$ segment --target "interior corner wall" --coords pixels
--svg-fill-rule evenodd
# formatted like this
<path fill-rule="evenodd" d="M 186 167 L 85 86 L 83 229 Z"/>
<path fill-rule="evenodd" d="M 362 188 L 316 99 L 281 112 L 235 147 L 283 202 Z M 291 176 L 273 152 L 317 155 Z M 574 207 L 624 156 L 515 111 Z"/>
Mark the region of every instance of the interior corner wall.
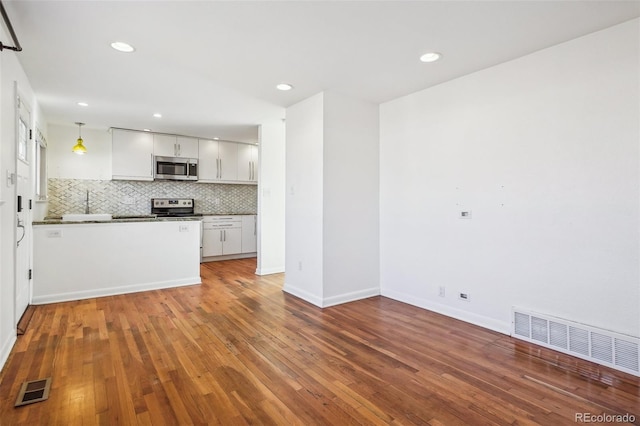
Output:
<path fill-rule="evenodd" d="M 323 214 L 323 306 L 329 306 L 380 294 L 379 281 L 379 109 L 378 105 L 329 91 L 324 93 Z"/>
<path fill-rule="evenodd" d="M 381 294 L 509 334 L 511 307 L 516 306 L 637 337 L 640 336 L 640 121 L 639 19 L 630 21 L 440 85 L 381 105 L 381 184 Z M 469 294 L 468 300 L 459 299 L 460 292 Z M 462 211 L 471 212 L 467 218 L 459 218 Z"/>
<path fill-rule="evenodd" d="M 256 274 L 262 275 L 285 272 L 285 130 L 285 123 L 280 119 L 262 123 L 259 128 L 259 147 L 258 212 L 258 257 Z"/>
<path fill-rule="evenodd" d="M 323 208 L 323 94 L 319 93 L 286 109 L 286 181 L 285 214 L 286 218 L 285 231 L 285 265 L 286 275 L 283 290 L 318 306 L 322 306 L 323 294 L 323 242 L 322 238 Z"/>

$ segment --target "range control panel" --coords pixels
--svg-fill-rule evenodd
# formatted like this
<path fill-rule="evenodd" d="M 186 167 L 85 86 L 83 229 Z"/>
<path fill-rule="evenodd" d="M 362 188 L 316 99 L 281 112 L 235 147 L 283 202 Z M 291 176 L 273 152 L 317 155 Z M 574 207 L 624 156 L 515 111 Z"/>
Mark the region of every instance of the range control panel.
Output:
<path fill-rule="evenodd" d="M 188 199 L 166 198 L 156 198 L 152 200 L 152 207 L 157 208 L 192 208 L 194 205 L 194 199 Z"/>

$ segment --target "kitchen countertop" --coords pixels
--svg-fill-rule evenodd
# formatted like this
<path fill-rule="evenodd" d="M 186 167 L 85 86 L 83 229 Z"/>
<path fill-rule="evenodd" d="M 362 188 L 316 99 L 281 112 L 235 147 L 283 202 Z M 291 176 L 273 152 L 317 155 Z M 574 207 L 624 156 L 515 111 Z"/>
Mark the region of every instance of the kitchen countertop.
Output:
<path fill-rule="evenodd" d="M 87 224 L 110 223 L 144 222 L 153 222 L 176 221 L 196 221 L 202 218 L 191 216 L 187 217 L 156 217 L 155 215 L 123 216 L 114 215 L 112 220 L 78 221 L 63 221 L 61 217 L 48 217 L 41 221 L 33 221 L 32 225 L 51 225 L 74 224 Z"/>
<path fill-rule="evenodd" d="M 114 215 L 112 220 L 90 221 L 63 221 L 61 217 L 45 217 L 45 219 L 41 221 L 33 221 L 32 225 L 49 225 L 72 224 L 85 224 L 108 223 L 144 222 L 173 221 L 186 221 L 201 220 L 202 216 L 231 216 L 256 215 L 256 213 L 230 213 L 228 214 L 203 212 L 201 213 L 197 213 L 197 216 L 177 217 L 158 217 L 155 215 Z"/>

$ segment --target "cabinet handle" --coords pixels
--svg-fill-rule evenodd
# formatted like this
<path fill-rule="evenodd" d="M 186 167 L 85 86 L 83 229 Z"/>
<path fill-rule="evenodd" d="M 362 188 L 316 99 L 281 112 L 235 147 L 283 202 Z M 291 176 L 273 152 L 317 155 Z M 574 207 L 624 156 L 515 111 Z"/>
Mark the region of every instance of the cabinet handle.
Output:
<path fill-rule="evenodd" d="M 226 230 L 223 230 L 224 236 L 223 242 L 224 240 L 226 243 Z"/>
<path fill-rule="evenodd" d="M 151 177 L 153 178 L 155 174 L 154 165 L 154 154 L 152 153 L 150 154 L 151 160 Z"/>
<path fill-rule="evenodd" d="M 220 180 L 222 177 L 222 159 L 219 159 L 220 164 L 219 168 L 220 174 Z"/>
<path fill-rule="evenodd" d="M 223 241 L 222 236 L 223 231 L 221 229 L 220 234 L 220 242 L 222 242 Z"/>

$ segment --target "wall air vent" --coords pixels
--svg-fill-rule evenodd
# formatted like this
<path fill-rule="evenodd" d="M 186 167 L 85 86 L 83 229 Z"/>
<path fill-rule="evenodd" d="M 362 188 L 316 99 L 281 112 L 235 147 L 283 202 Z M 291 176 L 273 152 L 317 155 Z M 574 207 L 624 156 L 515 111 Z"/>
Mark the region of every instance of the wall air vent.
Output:
<path fill-rule="evenodd" d="M 574 356 L 632 374 L 640 377 L 640 339 L 563 319 L 514 307 L 512 317 L 512 337 L 530 342 Z"/>

